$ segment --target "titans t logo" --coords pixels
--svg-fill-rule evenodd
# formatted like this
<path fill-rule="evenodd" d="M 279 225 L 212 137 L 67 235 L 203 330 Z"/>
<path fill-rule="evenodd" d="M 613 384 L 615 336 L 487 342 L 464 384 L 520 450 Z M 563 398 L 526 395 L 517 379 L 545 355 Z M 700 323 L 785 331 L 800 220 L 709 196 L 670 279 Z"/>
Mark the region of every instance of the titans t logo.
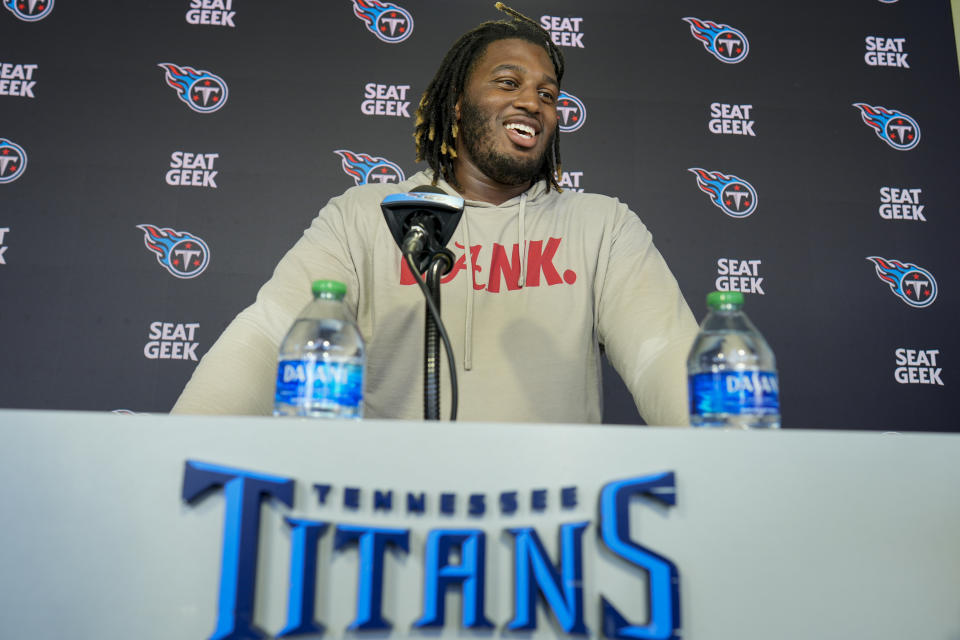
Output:
<path fill-rule="evenodd" d="M 910 263 L 902 263 L 896 260 L 883 258 L 878 256 L 867 257 L 874 265 L 878 278 L 888 284 L 892 292 L 911 307 L 922 308 L 930 306 L 937 297 L 937 285 L 933 276 L 929 271 Z"/>
<path fill-rule="evenodd" d="M 367 30 L 384 42 L 392 44 L 401 42 L 409 38 L 413 30 L 413 18 L 408 11 L 397 5 L 376 0 L 353 0 L 355 15 L 364 22 Z"/>
<path fill-rule="evenodd" d="M 170 63 L 160 63 L 158 66 L 165 70 L 165 78 L 168 86 L 176 90 L 181 101 L 193 110 L 199 113 L 209 113 L 219 110 L 226 103 L 228 95 L 227 85 L 223 79 L 207 71 L 194 69 L 190 67 L 183 67 Z"/>
<path fill-rule="evenodd" d="M 373 157 L 367 154 L 353 152 L 349 150 L 337 150 L 333 152 L 341 157 L 343 171 L 352 177 L 356 185 L 371 184 L 395 184 L 403 181 L 405 177 L 403 172 L 398 165 L 382 157 Z"/>
<path fill-rule="evenodd" d="M 859 109 L 864 123 L 874 129 L 877 136 L 893 148 L 899 150 L 910 150 L 917 146 L 920 140 L 920 128 L 916 121 L 911 117 L 899 111 L 878 106 L 874 106 L 863 103 L 852 104 Z"/>
<path fill-rule="evenodd" d="M 181 279 L 188 279 L 193 278 L 201 274 L 209 264 L 210 252 L 208 245 L 200 238 L 188 232 L 176 231 L 170 228 L 160 228 L 147 224 L 136 225 L 144 232 L 144 244 L 151 251 L 156 254 L 157 261 L 162 266 L 172 275 Z"/>
<path fill-rule="evenodd" d="M 705 49 L 720 61 L 730 64 L 739 63 L 747 57 L 749 50 L 749 44 L 745 35 L 739 30 L 728 25 L 716 23 L 692 17 L 683 18 L 690 26 L 691 33 L 695 38 L 703 43 Z"/>
<path fill-rule="evenodd" d="M 749 182 L 733 175 L 727 175 L 716 171 L 710 172 L 700 168 L 691 168 L 687 170 L 696 175 L 698 188 L 710 197 L 712 203 L 728 215 L 735 218 L 744 218 L 750 215 L 756 210 L 757 202 L 757 192 Z"/>

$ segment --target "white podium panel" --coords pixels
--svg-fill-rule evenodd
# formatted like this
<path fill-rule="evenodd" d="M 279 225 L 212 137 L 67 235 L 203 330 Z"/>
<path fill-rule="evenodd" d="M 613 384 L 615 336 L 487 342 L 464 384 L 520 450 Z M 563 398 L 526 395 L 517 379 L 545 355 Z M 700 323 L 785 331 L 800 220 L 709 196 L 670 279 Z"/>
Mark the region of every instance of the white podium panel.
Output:
<path fill-rule="evenodd" d="M 0 474 L 4 520 L 0 542 L 0 636 L 10 638 L 149 639 L 399 637 L 504 638 L 615 637 L 730 639 L 960 639 L 960 435 L 817 431 L 736 432 L 631 427 L 367 421 L 353 423 L 261 418 L 136 416 L 91 413 L 0 411 Z"/>

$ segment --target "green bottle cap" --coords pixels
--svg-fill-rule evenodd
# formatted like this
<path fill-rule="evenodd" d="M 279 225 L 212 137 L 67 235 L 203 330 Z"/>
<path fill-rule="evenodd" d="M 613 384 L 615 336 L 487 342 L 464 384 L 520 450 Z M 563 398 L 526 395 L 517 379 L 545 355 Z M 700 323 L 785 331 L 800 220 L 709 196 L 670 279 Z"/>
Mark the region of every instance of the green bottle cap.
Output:
<path fill-rule="evenodd" d="M 341 298 L 345 295 L 347 288 L 345 284 L 341 282 L 333 280 L 317 280 L 312 283 L 312 292 L 315 298 L 324 293 L 332 294 L 335 298 Z"/>
<path fill-rule="evenodd" d="M 743 306 L 744 300 L 743 292 L 733 291 L 713 291 L 706 296 L 707 307 L 711 309 L 719 309 L 723 307 L 734 307 L 739 308 Z"/>

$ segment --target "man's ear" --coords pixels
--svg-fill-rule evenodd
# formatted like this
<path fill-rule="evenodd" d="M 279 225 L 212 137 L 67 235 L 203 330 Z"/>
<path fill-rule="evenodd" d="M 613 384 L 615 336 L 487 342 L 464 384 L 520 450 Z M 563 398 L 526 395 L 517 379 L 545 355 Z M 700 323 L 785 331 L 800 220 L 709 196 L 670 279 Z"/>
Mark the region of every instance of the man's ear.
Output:
<path fill-rule="evenodd" d="M 460 120 L 460 116 L 461 98 L 457 97 L 459 98 L 455 104 L 455 119 L 458 123 Z"/>

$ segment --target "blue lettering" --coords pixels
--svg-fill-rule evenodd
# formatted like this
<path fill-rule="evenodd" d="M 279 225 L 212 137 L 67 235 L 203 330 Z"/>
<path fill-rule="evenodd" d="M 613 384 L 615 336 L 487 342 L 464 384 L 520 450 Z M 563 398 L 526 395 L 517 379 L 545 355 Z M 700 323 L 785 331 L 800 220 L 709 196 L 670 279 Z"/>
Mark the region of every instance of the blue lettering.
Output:
<path fill-rule="evenodd" d="M 456 494 L 450 493 L 444 493 L 440 495 L 440 513 L 447 515 L 453 515 L 455 511 L 455 506 Z"/>
<path fill-rule="evenodd" d="M 468 514 L 472 516 L 482 516 L 485 512 L 485 496 L 482 494 L 472 494 L 469 496 L 468 507 Z"/>
<path fill-rule="evenodd" d="M 419 495 L 416 495 L 411 493 L 407 493 L 407 513 L 425 513 L 425 495 L 422 491 Z"/>
<path fill-rule="evenodd" d="M 360 489 L 353 487 L 346 487 L 344 490 L 344 506 L 349 509 L 356 510 L 360 507 Z"/>
<path fill-rule="evenodd" d="M 517 491 L 511 491 L 509 492 L 502 492 L 500 495 L 501 512 L 505 515 L 511 515 L 516 512 L 518 506 L 517 499 Z"/>
<path fill-rule="evenodd" d="M 603 634 L 610 638 L 656 640 L 675 640 L 680 637 L 674 633 L 680 627 L 679 579 L 676 567 L 671 561 L 631 540 L 629 522 L 629 502 L 632 496 L 641 495 L 653 498 L 666 505 L 673 506 L 676 502 L 674 473 L 666 472 L 613 482 L 603 487 L 600 500 L 601 522 L 601 539 L 612 552 L 633 564 L 646 570 L 648 578 L 649 621 L 644 625 L 635 625 L 627 621 L 605 598 L 601 597 Z"/>
<path fill-rule="evenodd" d="M 424 614 L 413 624 L 414 628 L 433 627 L 443 627 L 445 617 L 445 599 L 447 588 L 456 584 L 461 584 L 463 602 L 462 611 L 462 626 L 469 629 L 492 628 L 493 624 L 486 618 L 484 611 L 485 545 L 485 533 L 480 530 L 449 530 L 433 529 L 428 534 L 425 553 Z M 449 565 L 450 550 L 455 546 L 459 547 L 460 565 Z"/>
<path fill-rule="evenodd" d="M 315 621 L 315 607 L 318 541 L 328 527 L 328 523 L 324 522 L 288 518 L 284 520 L 291 528 L 291 553 L 290 586 L 288 597 L 287 623 L 277 637 L 287 637 L 308 634 L 323 634 L 324 626 Z"/>
<path fill-rule="evenodd" d="M 515 544 L 515 616 L 506 626 L 510 630 L 531 630 L 536 628 L 536 590 L 541 593 L 564 631 L 571 634 L 589 634 L 583 619 L 582 569 L 582 535 L 589 522 L 580 522 L 562 525 L 560 531 L 560 543 L 561 569 L 559 574 L 551 562 L 534 528 L 517 528 L 507 530 L 514 536 Z"/>
<path fill-rule="evenodd" d="M 571 509 L 576 507 L 578 503 L 577 496 L 577 486 L 572 486 L 570 487 L 565 487 L 561 489 L 561 504 L 564 509 Z"/>
<path fill-rule="evenodd" d="M 392 511 L 392 491 L 383 492 L 377 489 L 374 493 L 374 510 L 379 510 Z"/>
<path fill-rule="evenodd" d="M 332 487 L 328 484 L 314 484 L 313 487 L 317 491 L 318 497 L 318 501 L 320 505 L 326 504 L 326 499 L 328 494 Z"/>
<path fill-rule="evenodd" d="M 248 640 L 268 637 L 266 633 L 254 625 L 253 619 L 261 501 L 264 495 L 273 497 L 289 507 L 293 505 L 295 482 L 291 479 L 189 460 L 185 462 L 182 496 L 187 503 L 194 502 L 213 487 L 223 486 L 225 499 L 224 532 L 216 627 L 210 640 Z"/>
<path fill-rule="evenodd" d="M 543 489 L 532 490 L 531 497 L 531 507 L 533 511 L 545 511 L 547 504 L 547 490 Z"/>
<path fill-rule="evenodd" d="M 409 529 L 385 529 L 346 525 L 337 525 L 333 547 L 337 550 L 357 541 L 359 556 L 359 568 L 356 619 L 348 626 L 348 630 L 389 630 L 392 625 L 382 617 L 383 566 L 386 547 L 391 544 L 405 552 L 409 552 Z"/>
<path fill-rule="evenodd" d="M 197 502 L 222 485 L 225 499 L 223 545 L 215 630 L 208 640 L 257 640 L 271 636 L 253 623 L 259 535 L 262 502 L 271 496 L 292 509 L 295 487 L 293 479 L 189 460 L 185 463 L 182 496 L 187 503 Z M 604 596 L 600 597 L 602 634 L 608 638 L 650 640 L 678 640 L 680 624 L 679 575 L 673 561 L 639 544 L 630 536 L 630 502 L 655 500 L 669 507 L 676 505 L 675 478 L 671 471 L 610 482 L 601 489 L 599 535 L 606 548 L 646 575 L 647 619 L 641 623 L 627 620 Z M 538 596 L 566 634 L 590 635 L 583 618 L 583 581 L 582 538 L 589 521 L 560 525 L 558 563 L 553 562 L 533 527 L 507 528 L 514 541 L 514 613 L 504 629 L 511 631 L 536 630 Z M 425 543 L 423 612 L 412 628 L 442 628 L 445 623 L 445 600 L 451 588 L 460 592 L 463 629 L 494 629 L 485 612 L 485 532 L 480 529 L 430 529 Z M 393 624 L 382 616 L 385 556 L 390 545 L 408 554 L 410 530 L 341 524 L 336 526 L 333 548 L 340 551 L 356 542 L 358 555 L 356 617 L 346 629 L 390 631 Z M 287 619 L 277 638 L 323 635 L 325 628 L 316 618 L 319 541 L 331 523 L 287 517 L 283 519 L 290 528 L 291 551 Z M 465 494 L 467 515 L 480 518 L 486 514 L 486 494 Z M 500 514 L 515 515 L 519 505 L 518 490 L 499 493 Z M 393 490 L 373 490 L 373 511 L 393 511 Z M 407 513 L 426 513 L 426 493 L 406 493 Z M 533 513 L 547 510 L 549 489 L 531 489 L 530 506 Z M 569 510 L 579 505 L 576 485 L 560 488 L 560 508 Z M 361 488 L 344 486 L 343 507 L 354 511 L 360 508 Z M 455 515 L 457 492 L 439 493 L 439 514 Z M 333 485 L 313 484 L 319 504 L 326 505 Z"/>

